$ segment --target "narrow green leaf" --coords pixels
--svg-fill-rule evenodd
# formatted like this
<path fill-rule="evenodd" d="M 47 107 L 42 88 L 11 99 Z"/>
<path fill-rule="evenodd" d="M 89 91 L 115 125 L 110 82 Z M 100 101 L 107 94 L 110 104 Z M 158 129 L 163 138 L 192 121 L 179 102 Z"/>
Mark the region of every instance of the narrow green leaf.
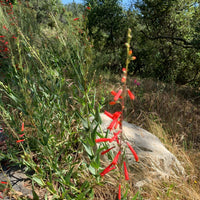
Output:
<path fill-rule="evenodd" d="M 133 196 L 132 200 L 136 200 L 138 196 L 139 192 L 139 190 L 134 197 Z"/>
<path fill-rule="evenodd" d="M 100 115 L 100 104 L 98 108 L 97 106 L 95 109 L 96 113 L 95 111 L 95 119 L 100 125 L 102 122 Z"/>
<path fill-rule="evenodd" d="M 96 169 L 95 171 L 96 166 L 95 169 L 91 164 L 88 169 L 91 173 L 91 174 L 96 175 Z M 92 163 L 95 164 L 95 162 Z"/>
<path fill-rule="evenodd" d="M 31 179 L 34 181 L 39 185 L 43 187 L 44 185 L 45 187 L 45 184 L 43 180 L 35 176 Z"/>
<path fill-rule="evenodd" d="M 90 146 L 85 144 L 86 143 L 82 142 L 83 146 L 84 146 L 85 150 L 86 151 L 88 155 L 92 157 L 94 155 L 92 150 Z"/>
<path fill-rule="evenodd" d="M 34 189 L 34 185 L 32 183 L 32 189 L 33 199 L 35 200 L 39 200 L 39 196 L 37 194 Z"/>
<path fill-rule="evenodd" d="M 65 178 L 65 182 L 68 186 L 70 183 L 70 178 L 71 178 L 74 167 L 72 167 L 67 174 Z"/>
<path fill-rule="evenodd" d="M 92 146 L 96 145 L 95 144 L 96 134 L 97 131 L 96 131 L 98 127 L 99 124 L 98 123 L 91 133 L 91 137 L 93 145 Z"/>

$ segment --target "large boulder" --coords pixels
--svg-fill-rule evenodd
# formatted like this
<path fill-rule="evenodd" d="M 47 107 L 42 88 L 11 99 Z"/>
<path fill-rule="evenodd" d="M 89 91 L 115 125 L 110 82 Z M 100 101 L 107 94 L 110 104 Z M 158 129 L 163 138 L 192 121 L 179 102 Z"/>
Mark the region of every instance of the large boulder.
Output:
<path fill-rule="evenodd" d="M 123 136 L 126 141 L 130 143 L 137 153 L 139 158 L 139 162 L 135 162 L 135 160 L 129 148 L 127 148 L 126 153 L 127 162 L 131 171 L 136 175 L 138 181 L 136 185 L 139 187 L 143 185 L 145 182 L 149 182 L 147 178 L 144 181 L 144 177 L 149 177 L 151 180 L 156 179 L 168 178 L 171 176 L 175 177 L 176 176 L 180 176 L 185 174 L 183 167 L 176 157 L 170 152 L 165 147 L 157 137 L 149 132 L 135 125 L 123 121 Z M 107 128 L 112 121 L 109 117 L 102 113 L 101 116 L 102 121 L 101 128 L 105 134 L 107 132 Z M 107 137 L 113 137 L 113 133 L 109 133 Z M 115 148 L 115 149 L 117 153 L 117 149 Z M 113 142 L 111 145 L 113 146 Z"/>

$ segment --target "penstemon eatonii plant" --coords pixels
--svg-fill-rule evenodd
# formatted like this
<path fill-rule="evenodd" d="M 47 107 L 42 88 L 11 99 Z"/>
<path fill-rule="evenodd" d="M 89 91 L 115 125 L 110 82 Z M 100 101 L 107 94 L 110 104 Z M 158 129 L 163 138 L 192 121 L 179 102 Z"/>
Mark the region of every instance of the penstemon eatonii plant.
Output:
<path fill-rule="evenodd" d="M 111 93 L 114 97 L 114 101 L 110 101 L 110 105 L 115 105 L 118 101 L 121 105 L 121 110 L 116 112 L 112 114 L 106 111 L 103 113 L 112 119 L 112 121 L 108 127 L 107 128 L 109 131 L 113 133 L 113 137 L 111 138 L 100 138 L 95 140 L 96 143 L 104 142 L 108 142 L 113 143 L 111 142 L 116 141 L 119 150 L 113 160 L 100 174 L 102 176 L 106 175 L 109 172 L 117 168 L 118 168 L 120 176 L 118 186 L 119 187 L 118 194 L 118 200 L 122 199 L 121 198 L 121 186 L 123 181 L 122 179 L 123 169 L 122 171 L 122 166 L 123 164 L 125 180 L 129 180 L 129 177 L 127 168 L 126 163 L 124 157 L 125 147 L 128 146 L 133 155 L 137 163 L 139 159 L 136 153 L 130 144 L 123 139 L 123 126 L 122 128 L 123 115 L 125 107 L 125 100 L 124 102 L 127 92 L 131 100 L 135 100 L 135 97 L 131 91 L 127 88 L 127 78 L 128 66 L 131 60 L 135 60 L 137 58 L 134 56 L 132 56 L 132 51 L 130 48 L 130 42 L 132 37 L 131 34 L 131 29 L 128 29 L 127 40 L 126 46 L 127 48 L 127 53 L 126 64 L 125 68 L 122 69 L 123 73 L 123 75 L 121 81 L 121 88 L 118 92 L 112 91 L 111 92 Z M 102 156 L 114 148 L 116 147 L 114 146 L 102 152 L 101 153 Z M 122 145 L 125 144 L 127 145 Z"/>

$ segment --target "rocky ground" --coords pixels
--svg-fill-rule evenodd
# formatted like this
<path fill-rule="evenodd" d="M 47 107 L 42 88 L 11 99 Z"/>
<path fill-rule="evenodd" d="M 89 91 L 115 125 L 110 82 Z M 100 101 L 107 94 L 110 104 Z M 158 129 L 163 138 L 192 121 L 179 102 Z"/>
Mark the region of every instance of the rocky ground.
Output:
<path fill-rule="evenodd" d="M 11 164 L 5 161 L 1 161 L 0 181 L 0 198 L 5 200 L 16 199 L 21 196 L 26 197 L 30 199 L 32 199 L 32 192 L 31 188 L 30 179 L 24 174 L 26 174 L 24 168 L 22 168 L 15 166 L 11 166 Z M 4 133 L 2 128 L 0 128 L 0 149 L 4 151 L 5 149 L 6 151 L 6 140 L 7 138 L 5 134 Z"/>

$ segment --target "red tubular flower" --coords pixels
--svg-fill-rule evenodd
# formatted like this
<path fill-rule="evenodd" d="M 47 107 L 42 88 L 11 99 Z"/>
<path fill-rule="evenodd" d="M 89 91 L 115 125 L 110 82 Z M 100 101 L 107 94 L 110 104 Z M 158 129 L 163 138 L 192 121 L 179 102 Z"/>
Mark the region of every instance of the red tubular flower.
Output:
<path fill-rule="evenodd" d="M 123 84 L 126 80 L 126 77 L 122 77 L 121 81 Z"/>
<path fill-rule="evenodd" d="M 111 149 L 116 148 L 114 146 L 110 148 L 102 152 L 101 151 L 101 155 L 103 155 L 110 151 Z"/>
<path fill-rule="evenodd" d="M 114 97 L 117 93 L 115 91 L 111 91 L 111 93 Z M 122 96 L 119 96 L 119 98 L 122 98 Z"/>
<path fill-rule="evenodd" d="M 122 70 L 125 74 L 126 71 L 126 68 L 122 68 Z"/>
<path fill-rule="evenodd" d="M 132 50 L 129 50 L 129 55 L 132 55 Z"/>
<path fill-rule="evenodd" d="M 121 151 L 119 151 L 115 157 L 112 162 L 113 165 L 116 165 L 120 154 L 121 154 Z"/>
<path fill-rule="evenodd" d="M 114 97 L 114 101 L 117 101 L 119 98 L 122 92 L 122 89 L 120 89 L 116 95 Z"/>
<path fill-rule="evenodd" d="M 92 8 L 88 6 L 86 8 L 89 10 Z"/>
<path fill-rule="evenodd" d="M 107 167 L 105 168 L 103 172 L 100 173 L 101 176 L 103 176 L 107 173 L 116 168 L 115 167 L 115 166 L 111 168 L 112 164 L 112 163 Z"/>
<path fill-rule="evenodd" d="M 134 100 L 135 98 L 135 97 L 132 92 L 128 89 L 127 92 L 128 90 L 128 94 L 131 100 Z"/>
<path fill-rule="evenodd" d="M 117 103 L 114 101 L 108 103 L 111 105 L 115 105 Z"/>
<path fill-rule="evenodd" d="M 121 124 L 120 121 L 117 121 L 114 127 L 114 129 L 117 129 L 117 126 Z"/>
<path fill-rule="evenodd" d="M 134 56 L 132 56 L 132 60 L 136 60 L 136 57 Z"/>
<path fill-rule="evenodd" d="M 135 158 L 136 162 L 140 161 L 139 160 L 139 159 L 135 151 L 127 141 L 127 144 L 132 153 Z"/>
<path fill-rule="evenodd" d="M 22 137 L 26 134 L 22 134 L 20 135 L 18 136 L 21 137 Z"/>
<path fill-rule="evenodd" d="M 118 200 L 121 200 L 121 184 L 119 184 L 118 196 Z"/>
<path fill-rule="evenodd" d="M 106 111 L 104 111 L 104 114 L 111 118 L 113 118 L 113 114 L 110 113 Z"/>
<path fill-rule="evenodd" d="M 102 142 L 106 142 L 111 140 L 108 138 L 98 138 L 100 139 L 95 139 L 96 144 L 97 143 Z"/>
<path fill-rule="evenodd" d="M 9 30 L 7 28 L 4 24 L 3 28 L 7 31 Z"/>
<path fill-rule="evenodd" d="M 1 180 L 1 184 L 8 184 L 8 182 L 2 181 Z"/>
<path fill-rule="evenodd" d="M 79 20 L 79 18 L 74 18 L 73 21 L 75 21 Z"/>
<path fill-rule="evenodd" d="M 117 93 L 115 91 L 111 91 L 111 93 L 114 97 Z"/>
<path fill-rule="evenodd" d="M 111 119 L 118 119 L 120 116 L 122 112 L 116 112 L 113 114 L 113 118 Z"/>
<path fill-rule="evenodd" d="M 113 120 L 107 128 L 108 129 L 111 131 L 113 128 L 117 120 L 116 118 L 115 120 Z"/>
<path fill-rule="evenodd" d="M 125 161 L 124 161 L 123 165 L 124 163 L 124 168 L 125 180 L 129 180 L 128 172 Z"/>
<path fill-rule="evenodd" d="M 114 120 L 110 123 L 110 124 L 107 129 L 112 130 L 117 123 L 118 125 L 118 118 L 120 117 L 121 113 L 122 112 L 115 112 L 113 115 L 112 119 Z"/>
<path fill-rule="evenodd" d="M 2 38 L 6 36 L 0 35 L 0 38 Z"/>
<path fill-rule="evenodd" d="M 24 139 L 20 140 L 15 141 L 18 143 L 25 141 L 24 140 Z"/>
<path fill-rule="evenodd" d="M 3 51 L 5 52 L 9 51 L 8 50 L 7 46 Z"/>
<path fill-rule="evenodd" d="M 120 144 L 119 140 L 120 139 L 116 138 L 117 144 Z"/>
<path fill-rule="evenodd" d="M 25 131 L 24 130 L 24 122 L 22 123 L 21 132 Z"/>
<path fill-rule="evenodd" d="M 116 133 L 114 133 L 114 138 L 113 136 L 110 140 L 110 142 L 113 142 L 116 138 L 117 140 L 118 136 L 122 131 L 120 130 Z"/>

